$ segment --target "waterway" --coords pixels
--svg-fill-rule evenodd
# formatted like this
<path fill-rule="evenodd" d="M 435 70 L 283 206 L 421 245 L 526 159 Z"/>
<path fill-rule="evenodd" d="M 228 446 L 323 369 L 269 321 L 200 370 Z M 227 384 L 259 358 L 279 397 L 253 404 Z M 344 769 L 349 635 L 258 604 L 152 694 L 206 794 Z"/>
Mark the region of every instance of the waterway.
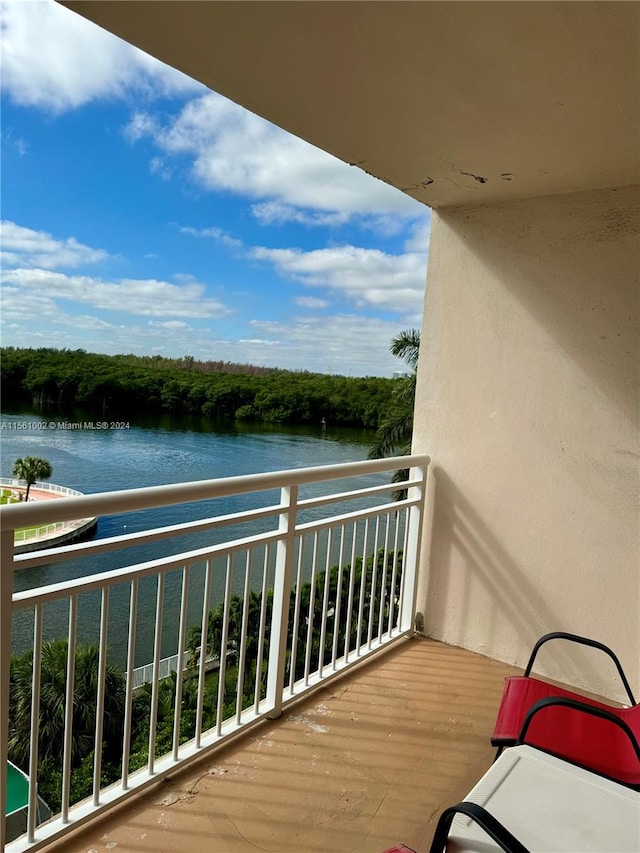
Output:
<path fill-rule="evenodd" d="M 81 411 L 65 418 L 28 411 L 2 412 L 0 436 L 0 476 L 10 476 L 16 458 L 29 455 L 46 458 L 53 466 L 52 482 L 90 493 L 356 461 L 366 459 L 373 433 L 369 431 L 317 426 L 308 428 L 234 423 L 218 424 L 197 418 L 161 417 L 132 422 L 120 421 L 120 428 L 98 429 L 85 426 L 91 419 Z M 101 554 L 89 561 L 71 560 L 16 572 L 16 591 L 65 580 L 201 546 L 211 541 L 211 534 L 201 533 L 175 542 L 169 550 L 166 543 L 152 543 L 127 550 L 125 561 L 121 552 Z M 261 496 L 248 495 L 99 518 L 97 539 L 219 514 L 226 514 L 259 505 Z M 155 580 L 141 585 L 135 665 L 141 665 L 151 660 L 155 611 Z M 111 601 L 109 641 L 111 657 L 121 664 L 125 659 L 129 587 L 116 587 Z M 167 577 L 163 654 L 174 654 L 181 579 L 178 572 Z M 88 595 L 80 598 L 79 641 L 93 642 L 99 618 L 99 597 Z M 32 642 L 33 614 L 27 610 L 14 615 L 13 646 L 15 654 L 24 651 Z M 67 604 L 52 604 L 45 609 L 45 637 L 66 636 Z M 190 610 L 190 623 L 198 622 L 196 603 L 201 596 L 204 570 L 192 572 L 190 593 L 195 605 Z M 223 579 L 215 575 L 211 602 L 221 599 Z M 233 589 L 240 591 L 242 580 L 238 572 Z"/>

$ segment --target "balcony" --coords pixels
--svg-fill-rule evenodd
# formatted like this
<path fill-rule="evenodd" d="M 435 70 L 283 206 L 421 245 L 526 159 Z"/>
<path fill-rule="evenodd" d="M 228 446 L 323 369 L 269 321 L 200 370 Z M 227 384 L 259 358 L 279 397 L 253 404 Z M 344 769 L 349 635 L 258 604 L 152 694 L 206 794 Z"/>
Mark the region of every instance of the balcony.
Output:
<path fill-rule="evenodd" d="M 14 505 L 3 509 L 1 598 L 2 764 L 15 757 L 15 741 L 22 739 L 20 763 L 31 784 L 25 834 L 7 843 L 7 851 L 37 850 L 65 837 L 99 815 L 128 800 L 137 816 L 145 789 L 171 777 L 151 793 L 148 838 L 170 826 L 166 810 L 154 819 L 154 802 L 174 800 L 175 774 L 197 761 L 197 791 L 211 788 L 217 802 L 229 800 L 227 813 L 213 830 L 205 803 L 197 809 L 204 823 L 198 827 L 187 813 L 188 830 L 205 839 L 259 837 L 261 821 L 280 826 L 284 837 L 276 843 L 321 850 L 341 834 L 332 813 L 343 815 L 347 839 L 369 838 L 372 819 L 378 827 L 363 849 L 375 849 L 401 837 L 420 846 L 429 822 L 425 802 L 436 809 L 490 761 L 488 733 L 506 667 L 428 641 L 413 640 L 417 568 L 429 458 L 414 456 Z M 14 556 L 14 529 L 114 513 L 130 513 L 132 533 Z M 184 505 L 193 505 L 192 521 L 145 528 L 145 511 L 153 508 L 167 519 Z M 412 469 L 405 499 L 393 501 L 389 473 L 399 466 Z M 57 727 L 51 727 L 52 659 L 58 660 Z M 38 826 L 37 795 L 46 793 L 55 817 Z M 431 796 L 406 797 L 408 780 L 421 778 Z M 22 655 L 22 676 L 13 675 L 11 707 L 8 694 L 12 652 Z M 193 781 L 180 781 L 179 802 L 196 800 Z M 248 807 L 247 781 L 255 781 L 255 814 Z M 162 679 L 161 665 L 173 657 L 175 675 Z M 249 822 L 244 831 L 232 804 L 242 790 L 237 806 Z M 137 678 L 144 664 L 150 672 L 142 689 Z M 388 649 L 376 667 L 365 662 Z M 113 698 L 121 691 L 122 700 L 114 716 Z M 113 675 L 114 661 L 124 674 Z"/>
<path fill-rule="evenodd" d="M 290 707 L 278 721 L 266 721 L 220 752 L 213 753 L 111 815 L 86 828 L 55 848 L 56 853 L 82 853 L 124 849 L 138 853 L 172 850 L 194 853 L 244 853 L 248 850 L 378 853 L 401 840 L 421 853 L 427 850 L 438 813 L 469 791 L 494 758 L 488 741 L 505 676 L 514 669 L 463 650 L 418 637 L 398 642 L 393 648 Z"/>

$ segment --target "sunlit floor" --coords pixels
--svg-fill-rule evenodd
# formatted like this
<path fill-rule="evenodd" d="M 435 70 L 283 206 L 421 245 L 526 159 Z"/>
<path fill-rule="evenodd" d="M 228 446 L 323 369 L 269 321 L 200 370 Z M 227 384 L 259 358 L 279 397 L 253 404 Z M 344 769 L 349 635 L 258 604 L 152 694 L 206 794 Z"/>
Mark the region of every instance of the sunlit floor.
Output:
<path fill-rule="evenodd" d="M 401 840 L 421 853 L 427 850 L 439 811 L 463 797 L 492 763 L 493 753 L 489 740 L 505 677 L 516 670 L 475 654 L 417 637 L 403 642 L 364 666 L 287 710 L 278 721 L 269 722 L 229 747 L 218 752 L 60 844 L 49 847 L 57 853 L 94 853 L 132 851 L 155 853 L 238 853 L 251 850 L 377 853 Z"/>

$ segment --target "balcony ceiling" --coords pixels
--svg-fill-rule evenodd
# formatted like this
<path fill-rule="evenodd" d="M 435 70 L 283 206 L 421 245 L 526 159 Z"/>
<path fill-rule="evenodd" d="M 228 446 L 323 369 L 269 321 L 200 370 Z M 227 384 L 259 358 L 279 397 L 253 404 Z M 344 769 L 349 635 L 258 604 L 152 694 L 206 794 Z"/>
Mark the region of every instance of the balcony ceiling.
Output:
<path fill-rule="evenodd" d="M 631 2 L 232 2 L 70 0 L 65 5 L 272 122 L 393 185 L 430 206 L 462 205 L 628 184 L 639 182 L 640 4 Z"/>

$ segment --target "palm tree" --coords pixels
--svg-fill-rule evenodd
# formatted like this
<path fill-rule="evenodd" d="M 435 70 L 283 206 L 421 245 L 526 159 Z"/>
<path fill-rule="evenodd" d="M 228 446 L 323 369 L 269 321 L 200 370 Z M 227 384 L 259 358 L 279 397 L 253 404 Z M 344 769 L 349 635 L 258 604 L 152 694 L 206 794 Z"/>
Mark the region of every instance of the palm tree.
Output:
<path fill-rule="evenodd" d="M 67 640 L 47 641 L 42 645 L 39 720 L 38 761 L 60 763 L 64 745 L 65 695 L 68 648 Z M 73 699 L 72 766 L 77 767 L 84 757 L 93 750 L 96 725 L 99 650 L 97 646 L 77 645 L 75 653 L 75 666 Z M 10 719 L 8 747 L 10 759 L 19 766 L 25 768 L 29 761 L 33 655 L 30 649 L 22 656 L 12 658 L 10 681 Z M 107 663 L 105 674 L 103 737 L 108 755 L 121 744 L 125 688 L 125 675 L 114 665 Z"/>
<path fill-rule="evenodd" d="M 409 329 L 403 331 L 392 340 L 390 350 L 393 355 L 402 359 L 411 369 L 410 373 L 396 380 L 393 388 L 391 409 L 381 422 L 375 436 L 374 441 L 369 453 L 369 458 L 374 459 L 397 455 L 408 455 L 411 451 L 414 406 L 416 383 L 416 373 L 419 355 L 420 331 L 415 329 Z M 408 469 L 400 469 L 393 474 L 393 482 L 400 482 L 408 478 Z M 394 494 L 398 500 L 403 496 L 402 490 Z"/>
<path fill-rule="evenodd" d="M 53 470 L 49 461 L 38 457 L 27 456 L 23 458 L 19 458 L 15 461 L 13 469 L 13 476 L 25 481 L 27 486 L 25 500 L 28 501 L 31 486 L 38 480 L 42 480 L 50 478 Z"/>

